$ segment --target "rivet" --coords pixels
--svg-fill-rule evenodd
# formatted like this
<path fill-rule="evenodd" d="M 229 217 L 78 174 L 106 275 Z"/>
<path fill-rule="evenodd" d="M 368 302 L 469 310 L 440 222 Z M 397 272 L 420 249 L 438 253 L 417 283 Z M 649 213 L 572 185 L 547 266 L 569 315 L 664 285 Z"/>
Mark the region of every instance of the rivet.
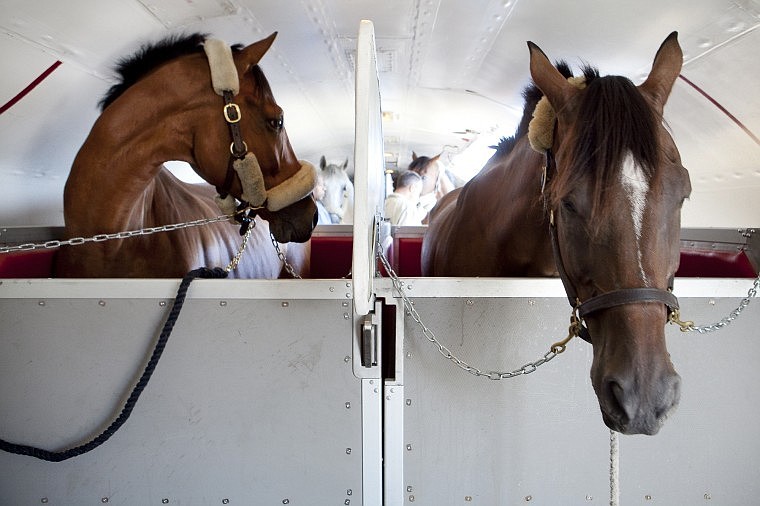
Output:
<path fill-rule="evenodd" d="M 407 451 L 411 451 L 412 450 L 412 446 L 411 444 L 407 444 L 406 447 Z"/>
<path fill-rule="evenodd" d="M 352 453 L 352 449 L 350 448 L 346 448 L 346 454 L 350 455 Z"/>
<path fill-rule="evenodd" d="M 411 352 L 407 352 L 406 356 L 407 358 L 411 358 L 412 356 Z"/>
<path fill-rule="evenodd" d="M 348 307 L 349 303 L 346 301 L 342 301 L 342 307 Z"/>
<path fill-rule="evenodd" d="M 282 301 L 281 303 L 281 307 L 285 308 L 289 307 L 289 302 L 285 301 Z"/>
<path fill-rule="evenodd" d="M 704 499 L 707 500 L 711 500 L 712 498 L 710 493 L 709 492 L 704 494 Z"/>
<path fill-rule="evenodd" d="M 391 400 L 391 396 L 389 395 L 387 395 L 386 398 L 386 400 L 390 401 Z"/>
<path fill-rule="evenodd" d="M 38 305 L 41 306 L 45 306 L 45 301 L 41 300 L 39 302 L 38 300 Z"/>
<path fill-rule="evenodd" d="M 413 487 L 411 486 L 407 486 L 406 491 L 407 489 L 407 492 L 411 493 L 413 491 Z"/>
<path fill-rule="evenodd" d="M 350 505 L 350 499 L 345 499 L 344 504 L 345 505 Z"/>
<path fill-rule="evenodd" d="M 330 292 L 334 292 L 335 290 L 335 288 L 331 286 L 330 288 L 329 286 L 329 290 Z"/>
<path fill-rule="evenodd" d="M 167 504 L 169 503 L 169 499 L 167 498 L 163 498 L 162 500 L 162 504 Z"/>
<path fill-rule="evenodd" d="M 593 496 L 591 495 L 586 495 L 586 501 L 591 501 L 593 500 Z"/>
<path fill-rule="evenodd" d="M 472 497 L 470 496 L 465 496 L 464 500 L 466 501 L 464 502 L 470 502 L 472 501 Z"/>
<path fill-rule="evenodd" d="M 528 303 L 530 306 L 534 306 L 536 303 L 537 302 L 533 299 L 530 299 L 528 302 Z"/>
<path fill-rule="evenodd" d="M 351 408 L 351 404 L 350 402 L 346 402 L 345 405 L 346 409 L 350 409 Z"/>
<path fill-rule="evenodd" d="M 410 284 L 406 286 L 407 290 L 412 290 L 412 285 Z"/>
<path fill-rule="evenodd" d="M 220 301 L 219 304 L 222 307 L 226 307 L 227 305 L 227 301 Z"/>
<path fill-rule="evenodd" d="M 167 303 L 165 302 L 167 301 L 159 301 L 158 305 L 161 307 L 165 307 Z"/>
<path fill-rule="evenodd" d="M 40 502 L 44 504 L 47 504 L 48 502 L 48 498 L 46 497 L 42 497 L 44 498 L 41 498 Z"/>
<path fill-rule="evenodd" d="M 347 489 L 346 494 L 348 496 L 352 496 L 352 492 L 353 493 L 352 489 Z"/>
<path fill-rule="evenodd" d="M 716 303 L 717 302 L 713 299 L 710 299 L 708 302 L 709 304 L 714 306 Z"/>
<path fill-rule="evenodd" d="M 395 391 L 393 387 L 391 387 L 390 390 L 391 393 L 394 393 Z"/>
<path fill-rule="evenodd" d="M 344 358 L 344 362 L 346 363 L 350 362 L 351 358 L 350 356 L 345 356 Z"/>
<path fill-rule="evenodd" d="M 471 299 L 467 299 L 465 303 L 467 304 L 465 305 L 472 306 L 474 303 L 475 302 Z"/>
<path fill-rule="evenodd" d="M 532 501 L 533 498 L 532 495 L 529 495 L 525 497 L 525 501 L 528 502 Z"/>
<path fill-rule="evenodd" d="M 346 320 L 350 319 L 350 315 L 348 313 L 344 313 L 343 316 L 345 320 Z"/>
<path fill-rule="evenodd" d="M 351 293 L 347 293 L 345 294 L 346 298 L 351 298 Z"/>
<path fill-rule="evenodd" d="M 409 498 L 409 502 L 413 502 L 415 501 L 415 497 L 414 495 L 410 495 Z"/>
<path fill-rule="evenodd" d="M 350 288 L 351 287 L 351 283 L 349 282 L 347 282 L 346 285 L 347 288 Z"/>
<path fill-rule="evenodd" d="M 648 494 L 644 496 L 645 500 L 649 501 L 652 500 L 652 496 Z"/>
<path fill-rule="evenodd" d="M 283 499 L 282 502 L 282 504 L 286 504 L 285 505 L 289 504 L 289 499 L 285 498 L 287 499 Z"/>
<path fill-rule="evenodd" d="M 405 402 L 407 406 L 410 406 L 412 402 L 412 400 L 408 398 L 407 398 Z"/>
<path fill-rule="evenodd" d="M 101 500 L 102 503 L 108 503 L 109 501 L 108 497 L 102 497 Z"/>
<path fill-rule="evenodd" d="M 222 504 L 229 504 L 229 499 L 225 498 L 223 499 L 222 500 Z"/>
<path fill-rule="evenodd" d="M 98 305 L 102 307 L 106 305 L 106 301 L 103 300 L 99 300 L 98 303 Z"/>
<path fill-rule="evenodd" d="M 369 382 L 369 384 L 373 385 L 374 383 L 374 379 L 370 379 Z"/>

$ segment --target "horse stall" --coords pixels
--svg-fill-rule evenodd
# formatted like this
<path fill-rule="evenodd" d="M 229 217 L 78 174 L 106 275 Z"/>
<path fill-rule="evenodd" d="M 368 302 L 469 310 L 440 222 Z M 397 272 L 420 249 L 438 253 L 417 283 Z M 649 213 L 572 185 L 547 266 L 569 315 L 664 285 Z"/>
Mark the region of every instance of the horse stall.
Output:
<path fill-rule="evenodd" d="M 680 332 L 676 325 L 667 326 L 667 345 L 682 381 L 681 404 L 656 436 L 616 436 L 604 426 L 590 380 L 591 346 L 575 338 L 560 355 L 551 346 L 567 337 L 571 309 L 559 278 L 421 278 L 419 258 L 423 229 L 391 229 L 383 220 L 383 142 L 373 24 L 362 22 L 357 53 L 354 225 L 315 229 L 312 245 L 313 280 L 195 280 L 154 372 L 121 428 L 93 450 L 56 463 L 0 451 L 0 504 L 142 504 L 433 505 L 482 504 L 754 504 L 760 496 L 760 445 L 758 375 L 751 359 L 760 348 L 756 338 L 760 315 L 749 289 L 756 288 L 760 246 L 755 230 L 682 230 L 682 271 L 674 280 L 683 318 L 704 326 L 723 321 L 714 332 Z M 110 429 L 146 366 L 177 295 L 177 279 L 48 279 L 49 249 L 8 260 L 0 286 L 0 439 L 55 451 L 75 448 Z M 7 244 L 50 240 L 58 231 L 6 229 L 0 239 Z"/>

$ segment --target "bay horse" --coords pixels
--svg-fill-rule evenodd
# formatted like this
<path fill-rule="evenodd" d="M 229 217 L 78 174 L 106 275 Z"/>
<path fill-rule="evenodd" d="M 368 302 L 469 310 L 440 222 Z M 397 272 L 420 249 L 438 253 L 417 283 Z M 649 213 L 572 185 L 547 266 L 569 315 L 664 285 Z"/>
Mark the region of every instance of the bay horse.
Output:
<path fill-rule="evenodd" d="M 320 160 L 320 169 L 324 184 L 324 195 L 321 201 L 330 215 L 333 224 L 353 224 L 354 197 L 354 186 L 348 174 L 348 165 L 349 161 L 347 158 L 342 164 L 328 163 L 323 155 Z"/>
<path fill-rule="evenodd" d="M 594 349 L 590 375 L 606 425 L 617 432 L 655 434 L 680 400 L 680 381 L 666 348 L 664 326 L 668 318 L 668 306 L 678 305 L 669 290 L 679 262 L 680 209 L 691 191 L 690 180 L 673 139 L 663 125 L 663 108 L 682 67 L 683 54 L 675 31 L 660 46 L 647 79 L 638 87 L 622 76 L 600 76 L 597 69 L 584 65 L 583 75 L 575 78 L 562 61 L 555 68 L 538 46 L 529 41 L 530 71 L 534 85 L 525 88 L 525 111 L 514 137 L 502 140 L 492 158 L 469 183 L 444 197 L 433 211 L 422 249 L 422 269 L 425 276 L 560 276 L 575 310 L 579 313 Z"/>
<path fill-rule="evenodd" d="M 418 156 L 413 150 L 412 155 L 412 161 L 407 169 L 417 173 L 422 177 L 423 183 L 422 196 L 429 196 L 434 197 L 436 201 L 454 189 L 455 185 L 448 176 L 440 160 L 441 153 L 432 157 L 424 156 Z"/>
<path fill-rule="evenodd" d="M 101 100 L 102 112 L 76 156 L 64 189 L 65 236 L 84 237 L 141 229 L 212 217 L 233 212 L 239 202 L 255 209 L 250 244 L 233 276 L 270 279 L 280 275 L 282 264 L 270 240 L 270 233 L 279 243 L 306 243 L 316 223 L 316 207 L 311 195 L 316 179 L 316 168 L 296 158 L 285 129 L 283 111 L 277 104 L 267 81 L 258 63 L 275 39 L 275 34 L 245 47 L 238 45 L 231 47 L 202 33 L 171 37 L 153 45 L 145 45 L 135 55 L 120 62 L 117 67 L 122 79 Z M 236 226 L 222 221 L 207 226 L 61 248 L 57 255 L 55 274 L 66 277 L 181 277 L 191 269 L 201 266 L 224 266 L 237 252 L 242 240 Z M 162 164 L 170 160 L 185 161 L 210 185 L 185 184 L 173 176 Z M 297 251 L 288 251 L 299 268 L 304 267 L 306 255 L 303 244 Z"/>

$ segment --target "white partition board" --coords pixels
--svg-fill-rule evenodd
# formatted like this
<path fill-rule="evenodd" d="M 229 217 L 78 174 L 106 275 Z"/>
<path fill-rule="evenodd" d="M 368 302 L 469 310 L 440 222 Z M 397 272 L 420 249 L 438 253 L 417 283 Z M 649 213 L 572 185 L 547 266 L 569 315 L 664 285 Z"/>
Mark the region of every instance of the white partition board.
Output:
<path fill-rule="evenodd" d="M 354 227 L 352 270 L 355 310 L 358 315 L 365 315 L 373 309 L 374 291 L 373 285 L 376 266 L 376 237 L 384 203 L 384 159 L 382 125 L 382 118 L 373 23 L 364 19 L 360 24 L 357 46 L 356 71 L 355 144 L 354 158 L 355 168 L 354 182 L 355 188 Z"/>

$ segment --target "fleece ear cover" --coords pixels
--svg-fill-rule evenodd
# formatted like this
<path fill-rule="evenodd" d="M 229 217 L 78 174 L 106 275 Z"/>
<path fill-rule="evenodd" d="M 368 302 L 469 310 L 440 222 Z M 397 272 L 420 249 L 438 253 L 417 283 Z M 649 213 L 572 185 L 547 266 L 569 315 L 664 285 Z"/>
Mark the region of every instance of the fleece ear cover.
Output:
<path fill-rule="evenodd" d="M 218 39 L 207 39 L 204 43 L 203 47 L 208 59 L 211 72 L 212 86 L 217 94 L 222 95 L 224 91 L 231 91 L 233 95 L 237 95 L 239 91 L 239 81 L 230 46 Z"/>
<path fill-rule="evenodd" d="M 317 180 L 317 169 L 310 163 L 304 160 L 300 160 L 301 168 L 298 172 L 282 183 L 274 187 L 269 189 L 267 196 L 267 209 L 273 212 L 278 211 L 300 200 L 310 194 L 314 190 Z"/>
<path fill-rule="evenodd" d="M 553 140 L 554 123 L 556 119 L 556 114 L 546 96 L 543 96 L 537 104 L 534 110 L 532 119 L 529 124 L 528 136 L 531 147 L 536 151 L 543 153 L 552 148 Z M 570 83 L 580 89 L 586 88 L 585 77 L 581 76 L 567 78 Z"/>

